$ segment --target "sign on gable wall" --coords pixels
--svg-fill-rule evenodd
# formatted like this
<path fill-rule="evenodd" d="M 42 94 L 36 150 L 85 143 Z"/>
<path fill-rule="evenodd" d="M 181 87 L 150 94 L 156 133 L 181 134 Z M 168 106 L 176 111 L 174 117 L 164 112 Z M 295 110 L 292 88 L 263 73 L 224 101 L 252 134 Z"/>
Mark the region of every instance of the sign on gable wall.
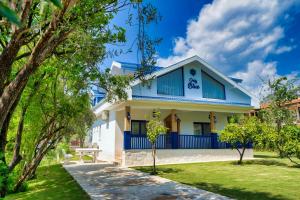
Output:
<path fill-rule="evenodd" d="M 188 89 L 200 89 L 200 86 L 197 80 L 194 78 L 196 74 L 196 70 L 192 68 L 191 70 L 190 68 L 190 75 L 193 76 L 189 78 L 188 85 Z"/>

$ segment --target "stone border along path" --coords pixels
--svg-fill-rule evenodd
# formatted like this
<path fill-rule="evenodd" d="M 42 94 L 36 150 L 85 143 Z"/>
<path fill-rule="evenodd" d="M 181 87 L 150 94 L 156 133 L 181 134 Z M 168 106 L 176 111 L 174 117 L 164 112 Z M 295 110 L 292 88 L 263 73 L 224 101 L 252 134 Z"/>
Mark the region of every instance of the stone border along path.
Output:
<path fill-rule="evenodd" d="M 122 199 L 131 200 L 184 200 L 189 199 L 222 200 L 229 199 L 229 198 L 203 190 L 182 184 L 163 178 L 157 176 L 153 176 L 133 169 L 117 167 L 111 164 L 102 163 L 100 164 L 78 164 L 64 165 L 64 167 L 68 172 L 90 196 L 94 200 L 100 200 L 105 199 L 118 200 Z"/>

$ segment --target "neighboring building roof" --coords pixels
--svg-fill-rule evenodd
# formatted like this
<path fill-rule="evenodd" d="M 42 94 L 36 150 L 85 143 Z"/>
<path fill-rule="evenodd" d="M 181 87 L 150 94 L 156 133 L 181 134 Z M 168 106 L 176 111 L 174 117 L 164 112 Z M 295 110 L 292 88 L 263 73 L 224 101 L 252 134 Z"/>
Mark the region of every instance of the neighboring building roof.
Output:
<path fill-rule="evenodd" d="M 300 97 L 298 97 L 298 98 L 291 101 L 287 103 L 286 102 L 286 106 L 290 106 L 294 104 L 300 104 Z M 269 105 L 269 103 L 263 103 L 260 105 L 260 109 L 264 109 L 268 107 Z"/>

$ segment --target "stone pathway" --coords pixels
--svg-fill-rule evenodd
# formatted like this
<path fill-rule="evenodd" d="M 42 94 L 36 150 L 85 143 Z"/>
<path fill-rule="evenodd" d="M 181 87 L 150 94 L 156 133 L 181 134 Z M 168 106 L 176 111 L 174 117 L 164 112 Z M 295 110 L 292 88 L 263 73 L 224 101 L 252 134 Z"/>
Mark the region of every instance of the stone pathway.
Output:
<path fill-rule="evenodd" d="M 215 200 L 224 200 L 229 198 L 182 184 L 163 178 L 156 176 L 152 176 L 132 169 L 113 166 L 112 164 L 107 164 L 103 163 L 101 164 L 80 164 L 64 165 L 64 167 L 90 196 L 94 200 L 107 199 L 118 200 L 122 199 L 131 200 L 176 200 L 196 199 Z"/>

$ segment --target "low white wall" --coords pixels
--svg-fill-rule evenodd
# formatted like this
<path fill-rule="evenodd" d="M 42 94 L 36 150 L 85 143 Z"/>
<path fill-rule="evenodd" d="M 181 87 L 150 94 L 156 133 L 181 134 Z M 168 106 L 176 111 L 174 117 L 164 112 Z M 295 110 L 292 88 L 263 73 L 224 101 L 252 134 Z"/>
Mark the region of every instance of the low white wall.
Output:
<path fill-rule="evenodd" d="M 220 161 L 239 160 L 239 155 L 237 150 L 225 149 L 167 149 L 163 150 L 159 149 L 161 150 L 157 150 L 157 157 L 156 162 L 159 166 L 159 164 L 169 164 L 188 163 L 203 162 L 216 161 Z M 145 150 L 129 150 L 123 151 L 122 160 L 122 166 L 143 166 L 152 165 L 153 161 L 152 158 L 151 149 Z M 253 159 L 253 149 L 247 149 L 244 155 L 244 159 Z"/>

